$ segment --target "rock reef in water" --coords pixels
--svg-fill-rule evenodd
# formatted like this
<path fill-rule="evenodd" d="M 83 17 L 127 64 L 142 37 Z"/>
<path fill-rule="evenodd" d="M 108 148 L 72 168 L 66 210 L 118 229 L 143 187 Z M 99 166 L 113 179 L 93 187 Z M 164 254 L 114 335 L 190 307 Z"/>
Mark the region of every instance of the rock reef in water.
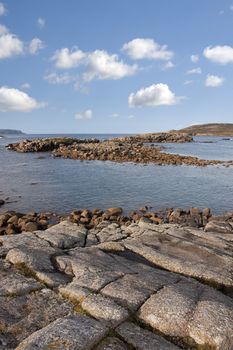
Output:
<path fill-rule="evenodd" d="M 145 134 L 145 135 L 118 138 L 102 141 L 95 139 L 77 139 L 63 138 L 45 139 L 25 140 L 18 143 L 10 144 L 6 147 L 10 150 L 21 152 L 53 152 L 53 157 L 59 157 L 83 160 L 95 160 L 119 162 L 129 162 L 146 164 L 151 163 L 159 165 L 185 165 L 204 166 L 221 164 L 227 166 L 233 165 L 233 161 L 205 160 L 190 156 L 183 156 L 176 154 L 170 154 L 162 152 L 163 148 L 158 146 L 154 146 L 154 142 L 159 142 L 161 143 L 168 142 L 168 138 L 164 138 L 164 134 L 156 135 L 156 137 Z M 177 138 L 172 135 L 173 140 L 178 140 L 175 142 L 181 142 L 181 138 Z M 171 143 L 170 135 L 168 136 Z M 190 138 L 187 142 L 191 142 Z M 183 136 L 182 134 L 182 140 L 184 140 Z"/>
<path fill-rule="evenodd" d="M 163 132 L 161 133 L 152 133 L 142 134 L 131 136 L 113 138 L 113 141 L 118 142 L 134 142 L 153 143 L 185 143 L 192 142 L 194 141 L 192 136 L 191 136 L 187 133 L 181 133 L 167 132 Z"/>
<path fill-rule="evenodd" d="M 116 219 L 122 217 L 121 208 L 111 208 L 105 213 L 105 218 L 91 228 L 79 220 L 100 215 L 97 210 L 74 212 L 69 218 L 45 230 L 0 236 L 0 323 L 1 327 L 0 342 L 2 349 L 32 350 L 36 349 L 101 350 L 204 349 L 231 350 L 233 343 L 233 219 L 233 214 L 226 217 L 212 217 L 208 208 L 201 212 L 195 207 L 186 212 L 181 210 L 174 210 L 169 215 L 170 223 L 153 223 L 151 215 L 145 213 L 137 220 L 125 223 Z M 200 220 L 202 227 L 192 227 L 183 218 Z"/>
<path fill-rule="evenodd" d="M 22 153 L 39 152 L 49 152 L 54 150 L 58 148 L 62 145 L 62 146 L 66 146 L 74 144 L 83 143 L 97 143 L 100 141 L 96 139 L 90 139 L 80 140 L 76 138 L 61 137 L 63 138 L 57 137 L 59 138 L 44 138 L 28 140 L 23 140 L 17 143 L 9 144 L 7 145 L 7 149 L 15 151 Z"/>

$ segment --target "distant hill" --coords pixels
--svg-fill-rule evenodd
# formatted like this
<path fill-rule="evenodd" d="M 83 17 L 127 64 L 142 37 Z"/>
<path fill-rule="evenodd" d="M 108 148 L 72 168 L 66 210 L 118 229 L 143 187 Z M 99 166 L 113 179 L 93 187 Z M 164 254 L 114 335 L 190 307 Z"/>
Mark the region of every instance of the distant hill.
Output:
<path fill-rule="evenodd" d="M 231 123 L 210 123 L 212 124 L 193 125 L 189 127 L 178 130 L 173 130 L 173 132 L 183 133 L 187 133 L 193 136 L 233 136 L 233 124 Z"/>
<path fill-rule="evenodd" d="M 0 135 L 4 136 L 5 135 L 21 135 L 25 134 L 23 132 L 19 130 L 9 129 L 0 129 Z"/>

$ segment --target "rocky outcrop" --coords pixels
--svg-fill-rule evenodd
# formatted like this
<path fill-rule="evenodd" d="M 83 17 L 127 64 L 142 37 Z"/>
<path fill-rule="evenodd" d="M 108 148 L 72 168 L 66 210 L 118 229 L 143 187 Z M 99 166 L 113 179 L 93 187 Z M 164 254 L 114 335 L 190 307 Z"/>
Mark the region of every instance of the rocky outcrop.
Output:
<path fill-rule="evenodd" d="M 100 142 L 96 139 L 94 139 L 80 140 L 76 138 L 71 138 L 65 137 L 61 138 L 57 137 L 59 138 L 50 138 L 34 139 L 30 140 L 26 139 L 21 141 L 17 143 L 7 145 L 7 149 L 23 153 L 32 152 L 47 152 L 52 151 L 56 149 L 61 145 L 67 145 L 65 146 L 71 145 L 75 143 L 87 143 L 85 142 L 91 143 L 95 143 Z"/>
<path fill-rule="evenodd" d="M 96 144 L 92 143 L 78 144 L 73 144 L 69 146 L 61 146 L 53 152 L 53 157 L 59 157 L 83 160 L 92 160 L 109 161 L 121 163 L 126 162 L 148 164 L 150 163 L 160 165 L 186 165 L 201 166 L 216 165 L 220 164 L 225 165 L 233 165 L 232 161 L 226 162 L 215 160 L 203 160 L 196 157 L 188 156 L 183 156 L 176 154 L 163 153 L 161 148 L 153 145 L 141 143 L 131 142 L 104 141 Z"/>
<path fill-rule="evenodd" d="M 33 212 L 25 214 L 13 211 L 6 211 L 1 214 L 0 212 L 0 235 L 5 235 L 15 234 L 23 232 L 30 232 L 38 230 L 44 230 L 56 223 L 60 222 L 60 216 L 52 213 L 33 213 Z"/>
<path fill-rule="evenodd" d="M 158 165 L 188 165 L 197 166 L 220 165 L 229 166 L 233 165 L 233 161 L 207 160 L 203 160 L 196 157 L 188 156 L 183 156 L 176 154 L 170 154 L 162 152 L 162 148 L 154 145 L 155 142 L 161 143 L 170 142 L 192 142 L 192 137 L 186 134 L 160 133 L 162 134 L 149 134 L 119 138 L 109 140 L 101 141 L 94 139 L 75 139 L 63 138 L 47 139 L 25 140 L 15 144 L 11 144 L 6 147 L 10 150 L 13 150 L 19 152 L 43 152 L 52 151 L 53 156 L 81 160 L 94 160 L 118 162 L 129 162 L 147 164 L 151 163 Z"/>
<path fill-rule="evenodd" d="M 87 243 L 100 242 L 104 241 L 107 236 L 110 241 L 113 235 L 116 238 L 122 239 L 126 233 L 120 228 L 134 223 L 138 223 L 141 219 L 145 222 L 159 225 L 167 223 L 179 224 L 181 226 L 186 226 L 200 228 L 205 228 L 205 232 L 212 231 L 232 233 L 233 229 L 232 220 L 233 222 L 233 213 L 229 212 L 223 215 L 216 216 L 211 214 L 210 208 L 206 208 L 202 210 L 198 208 L 183 209 L 177 208 L 176 209 L 170 208 L 153 211 L 147 207 L 143 207 L 136 211 L 131 211 L 126 214 L 122 208 L 110 208 L 103 210 L 96 208 L 92 210 L 85 209 L 83 210 L 76 210 L 67 215 L 61 216 L 54 213 L 29 213 L 25 214 L 11 211 L 0 214 L 0 235 L 6 235 L 17 234 L 23 232 L 29 232 L 40 231 L 36 234 L 46 239 L 53 245 L 62 248 L 64 244 L 68 244 L 67 249 L 71 248 L 78 241 L 82 242 L 86 239 L 85 234 L 86 230 L 101 228 L 101 231 L 97 237 L 89 234 Z M 57 224 L 65 219 L 67 219 L 75 224 L 80 224 L 83 228 L 79 233 L 77 237 L 71 230 L 71 226 L 68 226 L 70 237 L 69 243 L 63 241 L 63 233 L 58 237 L 53 237 L 53 225 Z M 64 222 L 62 222 L 61 227 L 64 233 L 65 227 Z"/>
<path fill-rule="evenodd" d="M 181 133 L 167 132 L 163 132 L 161 133 L 151 133 L 138 135 L 123 137 L 118 138 L 114 138 L 113 141 L 118 142 L 130 142 L 135 143 L 139 142 L 148 143 L 183 143 L 192 142 L 194 141 L 192 137 L 187 133 Z"/>
<path fill-rule="evenodd" d="M 28 232 L 0 237 L 0 328 L 0 349 L 31 350 L 35 349 L 104 350 L 126 350 L 135 349 L 144 350 L 207 349 L 230 350 L 233 345 L 233 231 L 223 224 L 223 218 L 213 217 L 212 226 L 205 224 L 206 229 L 171 223 L 157 225 L 145 218 L 127 226 L 122 223 L 114 223 L 110 220 L 112 213 L 121 217 L 119 209 L 109 211 L 109 217 L 91 229 L 67 220 L 43 231 Z M 233 221 L 228 214 L 228 225 L 233 225 Z M 203 214 L 210 217 L 210 213 L 206 208 Z M 197 215 L 197 210 L 192 210 L 192 215 Z"/>

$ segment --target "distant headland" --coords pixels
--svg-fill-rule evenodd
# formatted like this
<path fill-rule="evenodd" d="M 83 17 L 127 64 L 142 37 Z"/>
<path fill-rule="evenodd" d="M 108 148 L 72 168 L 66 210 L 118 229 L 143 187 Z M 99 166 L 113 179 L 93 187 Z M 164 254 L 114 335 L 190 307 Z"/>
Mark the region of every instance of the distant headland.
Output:
<path fill-rule="evenodd" d="M 21 130 L 7 129 L 0 129 L 0 136 L 11 135 L 22 135 L 24 134 Z"/>
<path fill-rule="evenodd" d="M 211 124 L 194 125 L 178 130 L 172 130 L 172 132 L 181 133 L 187 133 L 193 136 L 233 136 L 233 123 L 209 123 Z"/>

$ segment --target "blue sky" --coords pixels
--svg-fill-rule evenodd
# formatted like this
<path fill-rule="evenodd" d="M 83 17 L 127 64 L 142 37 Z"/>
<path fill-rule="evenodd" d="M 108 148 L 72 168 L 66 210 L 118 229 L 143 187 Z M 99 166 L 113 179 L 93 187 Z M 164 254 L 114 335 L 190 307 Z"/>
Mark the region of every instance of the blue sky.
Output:
<path fill-rule="evenodd" d="M 7 0 L 0 3 L 0 128 L 9 128 L 20 129 L 30 133 L 125 133 L 150 132 L 184 127 L 191 124 L 213 122 L 233 122 L 233 1 L 223 0 L 97 0 L 39 0 Z"/>

